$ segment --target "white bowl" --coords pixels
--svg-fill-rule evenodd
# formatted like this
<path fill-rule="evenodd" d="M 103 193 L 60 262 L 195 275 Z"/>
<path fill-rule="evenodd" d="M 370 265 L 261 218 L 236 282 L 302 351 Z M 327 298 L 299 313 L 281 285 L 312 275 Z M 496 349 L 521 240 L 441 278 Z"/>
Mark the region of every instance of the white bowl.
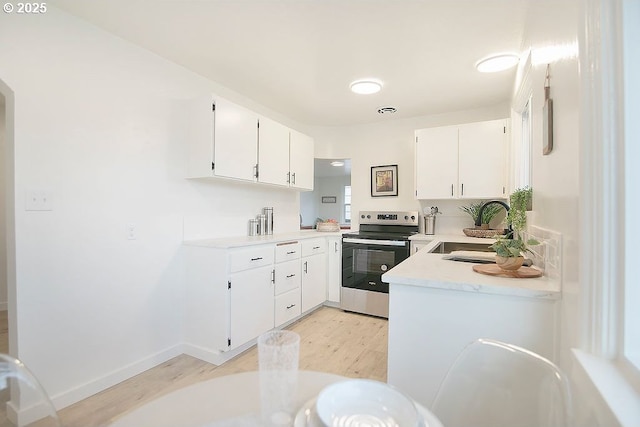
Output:
<path fill-rule="evenodd" d="M 385 383 L 371 380 L 357 379 L 335 383 L 326 387 L 320 392 L 316 404 L 317 413 L 323 423 L 330 427 L 353 427 L 358 426 L 383 427 L 415 427 L 421 425 L 421 418 L 412 400 L 397 390 Z"/>

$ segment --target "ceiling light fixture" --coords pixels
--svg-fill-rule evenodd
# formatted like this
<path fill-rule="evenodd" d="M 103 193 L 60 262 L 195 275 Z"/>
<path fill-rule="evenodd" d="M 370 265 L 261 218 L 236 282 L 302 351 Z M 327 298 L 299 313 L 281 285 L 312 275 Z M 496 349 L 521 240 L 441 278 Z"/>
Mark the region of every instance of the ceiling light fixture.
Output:
<path fill-rule="evenodd" d="M 350 86 L 351 91 L 357 94 L 372 94 L 376 93 L 380 91 L 382 87 L 382 82 L 374 79 L 366 79 L 362 80 L 358 80 L 351 83 Z"/>
<path fill-rule="evenodd" d="M 494 55 L 483 59 L 476 63 L 476 69 L 481 72 L 486 73 L 497 72 L 501 71 L 506 70 L 513 67 L 518 64 L 519 60 L 519 56 L 510 52 L 509 54 L 504 54 Z"/>
<path fill-rule="evenodd" d="M 338 167 L 344 166 L 344 162 L 342 161 L 333 161 L 329 164 L 331 164 L 331 166 Z"/>

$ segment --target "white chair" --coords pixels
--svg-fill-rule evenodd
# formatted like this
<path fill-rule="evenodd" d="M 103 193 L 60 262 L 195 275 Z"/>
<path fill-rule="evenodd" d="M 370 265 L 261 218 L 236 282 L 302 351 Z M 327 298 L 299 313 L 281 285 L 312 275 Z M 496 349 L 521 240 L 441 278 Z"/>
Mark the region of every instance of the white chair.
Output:
<path fill-rule="evenodd" d="M 568 380 L 557 366 L 545 358 L 531 351 L 513 345 L 490 339 L 478 339 L 463 349 L 450 368 L 440 386 L 431 409 L 445 427 L 569 427 L 571 422 L 571 399 Z"/>
<path fill-rule="evenodd" d="M 61 427 L 55 407 L 39 382 L 23 363 L 13 357 L 0 353 L 0 426 L 5 427 L 13 426 L 20 427 L 32 426 L 36 427 Z"/>

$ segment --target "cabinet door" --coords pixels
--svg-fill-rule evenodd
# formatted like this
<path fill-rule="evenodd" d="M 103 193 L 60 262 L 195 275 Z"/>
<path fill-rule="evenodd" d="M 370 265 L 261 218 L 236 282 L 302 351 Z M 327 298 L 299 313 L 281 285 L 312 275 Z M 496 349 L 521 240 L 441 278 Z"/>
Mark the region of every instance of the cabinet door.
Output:
<path fill-rule="evenodd" d="M 342 257 L 341 238 L 337 237 L 329 237 L 328 242 L 327 264 L 328 269 L 327 274 L 328 274 L 327 287 L 327 300 L 333 302 L 340 302 L 342 271 Z"/>
<path fill-rule="evenodd" d="M 458 126 L 453 126 L 416 130 L 415 170 L 416 174 L 416 199 L 442 199 L 453 198 L 457 196 L 458 169 Z"/>
<path fill-rule="evenodd" d="M 326 254 L 321 254 L 302 258 L 302 313 L 323 303 L 326 299 L 327 290 L 326 281 Z"/>
<path fill-rule="evenodd" d="M 257 157 L 258 119 L 256 114 L 244 108 L 223 99 L 218 98 L 215 103 L 214 136 L 214 175 L 251 181 L 255 181 L 255 170 L 257 163 Z"/>
<path fill-rule="evenodd" d="M 214 156 L 214 107 L 215 103 L 213 96 L 209 95 L 193 99 L 185 102 L 184 109 L 186 115 L 187 141 L 185 145 L 186 155 L 186 174 L 187 178 L 200 178 L 213 176 L 212 164 Z"/>
<path fill-rule="evenodd" d="M 283 125 L 265 117 L 261 117 L 259 122 L 258 143 L 258 181 L 260 182 L 284 186 L 288 186 L 289 168 L 289 129 Z"/>
<path fill-rule="evenodd" d="M 507 145 L 506 120 L 495 120 L 459 125 L 459 197 L 464 198 L 500 198 L 505 197 L 506 164 L 506 151 Z"/>
<path fill-rule="evenodd" d="M 272 267 L 270 266 L 240 272 L 230 275 L 229 301 L 230 323 L 230 349 L 235 348 L 255 338 L 274 327 L 274 289 L 272 281 Z"/>
<path fill-rule="evenodd" d="M 423 248 L 429 244 L 429 242 L 416 242 L 412 241 L 410 245 L 411 249 L 411 253 L 412 255 L 416 253 Z"/>
<path fill-rule="evenodd" d="M 290 135 L 290 186 L 294 188 L 309 190 L 313 190 L 314 182 L 314 142 L 312 138 L 294 130 L 290 130 Z"/>

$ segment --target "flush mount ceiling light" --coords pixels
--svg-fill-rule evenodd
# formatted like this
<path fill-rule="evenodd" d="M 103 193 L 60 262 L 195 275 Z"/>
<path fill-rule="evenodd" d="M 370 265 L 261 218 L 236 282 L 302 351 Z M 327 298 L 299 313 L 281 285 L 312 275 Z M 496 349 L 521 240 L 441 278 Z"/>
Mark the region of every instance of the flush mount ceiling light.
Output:
<path fill-rule="evenodd" d="M 519 60 L 519 56 L 515 54 L 510 53 L 508 54 L 504 54 L 494 55 L 483 59 L 479 61 L 476 65 L 477 70 L 481 72 L 487 73 L 496 72 L 502 71 L 510 68 L 518 64 Z"/>
<path fill-rule="evenodd" d="M 338 167 L 344 166 L 344 162 L 342 161 L 333 161 L 329 164 L 331 164 L 331 166 Z"/>
<path fill-rule="evenodd" d="M 362 80 L 358 80 L 351 83 L 350 86 L 351 91 L 357 94 L 372 94 L 376 93 L 380 91 L 382 87 L 382 82 L 374 79 L 364 79 Z"/>

